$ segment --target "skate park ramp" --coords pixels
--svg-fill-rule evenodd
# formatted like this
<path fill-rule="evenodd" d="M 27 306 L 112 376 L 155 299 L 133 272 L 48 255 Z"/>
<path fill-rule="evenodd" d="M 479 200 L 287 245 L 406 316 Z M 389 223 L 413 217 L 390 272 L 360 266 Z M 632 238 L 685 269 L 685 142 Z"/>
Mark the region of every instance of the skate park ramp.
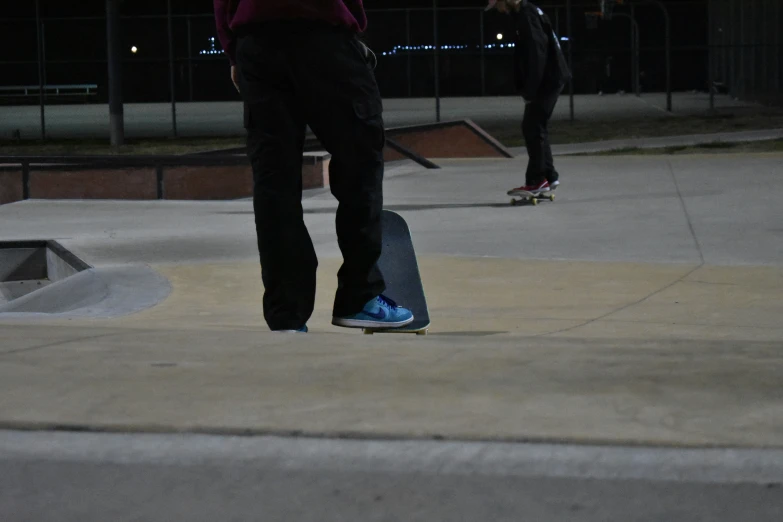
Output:
<path fill-rule="evenodd" d="M 12 242 L 0 242 L 0 317 L 41 315 L 55 317 L 115 317 L 140 311 L 165 299 L 170 289 L 166 280 L 145 266 L 127 266 L 94 268 L 55 241 L 16 241 Z"/>
<path fill-rule="evenodd" d="M 412 159 L 427 167 L 426 158 L 513 158 L 515 154 L 469 118 L 442 122 L 390 127 L 386 129 L 387 146 L 384 150 L 384 161 L 391 162 L 407 159 Z M 305 149 L 311 151 L 323 150 L 323 146 L 315 135 L 306 140 Z"/>
<path fill-rule="evenodd" d="M 388 137 L 413 152 L 427 158 L 510 158 L 514 156 L 507 148 L 471 120 L 461 120 L 438 123 L 391 128 L 386 131 Z M 392 161 L 404 157 L 388 147 L 385 152 L 386 161 Z"/>

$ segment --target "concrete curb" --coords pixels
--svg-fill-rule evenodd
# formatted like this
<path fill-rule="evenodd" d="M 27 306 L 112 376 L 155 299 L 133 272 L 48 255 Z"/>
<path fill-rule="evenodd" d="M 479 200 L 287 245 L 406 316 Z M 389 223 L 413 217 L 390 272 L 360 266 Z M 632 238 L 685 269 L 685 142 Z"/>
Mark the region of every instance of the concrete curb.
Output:
<path fill-rule="evenodd" d="M 122 464 L 139 463 L 172 464 L 195 460 L 204 464 L 213 463 L 284 462 L 287 470 L 339 470 L 345 472 L 381 471 L 395 473 L 428 473 L 514 477 L 550 477 L 604 479 L 687 481 L 705 483 L 752 483 L 767 484 L 783 482 L 783 450 L 670 449 L 580 446 L 550 444 L 514 444 L 486 442 L 400 441 L 313 439 L 295 439 L 275 437 L 221 437 L 201 435 L 148 435 L 26 432 L 0 431 L 0 461 L 13 457 L 17 460 L 40 459 L 63 462 L 94 462 Z"/>

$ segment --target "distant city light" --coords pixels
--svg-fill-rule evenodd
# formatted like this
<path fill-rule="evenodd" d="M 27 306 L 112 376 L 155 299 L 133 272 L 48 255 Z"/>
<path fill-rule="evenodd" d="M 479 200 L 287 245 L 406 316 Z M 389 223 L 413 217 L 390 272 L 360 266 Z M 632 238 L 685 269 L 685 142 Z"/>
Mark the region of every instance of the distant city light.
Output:
<path fill-rule="evenodd" d="M 203 50 L 198 53 L 201 55 L 217 55 L 222 53 L 222 51 L 221 51 L 216 48 L 215 37 L 211 37 L 207 40 L 210 42 L 209 49 Z"/>
<path fill-rule="evenodd" d="M 136 54 L 138 50 L 139 49 L 135 46 L 132 46 L 131 48 L 131 52 L 134 54 Z"/>
<path fill-rule="evenodd" d="M 380 56 L 393 56 L 405 53 L 409 53 L 425 51 L 433 51 L 437 48 L 432 45 L 420 45 L 416 46 L 396 45 L 389 51 L 380 52 Z M 215 37 L 208 38 L 209 48 L 199 51 L 199 55 L 204 56 L 219 55 L 224 52 L 217 48 Z M 482 45 L 466 45 L 441 45 L 437 49 L 449 51 L 466 51 L 471 49 L 480 50 Z M 515 43 L 496 43 L 492 44 L 485 44 L 483 48 L 489 50 L 498 49 L 511 49 L 515 47 Z M 502 40 L 503 34 L 498 34 L 498 40 Z M 565 36 L 563 40 L 568 40 Z"/>
<path fill-rule="evenodd" d="M 569 37 L 564 37 L 566 36 L 562 37 L 559 39 L 562 41 L 569 41 Z"/>
<path fill-rule="evenodd" d="M 435 46 L 426 45 L 416 46 L 407 46 L 397 45 L 390 51 L 380 52 L 381 56 L 394 56 L 405 52 L 426 51 L 434 50 Z M 442 45 L 438 48 L 442 50 L 457 51 L 464 51 L 472 48 L 477 50 L 482 49 L 480 45 L 471 46 L 467 45 Z M 501 44 L 492 44 L 484 45 L 484 49 L 507 49 L 515 48 L 515 43 Z"/>

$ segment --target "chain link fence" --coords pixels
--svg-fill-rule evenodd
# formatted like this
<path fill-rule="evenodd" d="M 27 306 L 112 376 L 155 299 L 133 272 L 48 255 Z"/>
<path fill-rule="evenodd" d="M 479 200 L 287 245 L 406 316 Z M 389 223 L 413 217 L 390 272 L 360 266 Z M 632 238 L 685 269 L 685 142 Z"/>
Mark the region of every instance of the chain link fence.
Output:
<path fill-rule="evenodd" d="M 450 97 L 515 96 L 511 64 L 514 28 L 510 17 L 478 8 L 444 8 L 437 10 L 426 8 L 368 10 L 369 29 L 364 38 L 378 56 L 377 77 L 384 99 L 412 99 Z M 696 0 L 663 4 L 671 22 L 670 86 L 672 91 L 726 94 L 739 97 L 773 99 L 781 92 L 781 25 L 783 8 L 778 0 Z M 107 104 L 108 94 L 105 17 L 36 17 L 33 5 L 30 16 L 14 19 L 0 19 L 0 64 L 4 72 L 0 87 L 0 109 L 29 105 Z M 569 54 L 574 74 L 572 89 L 574 95 L 664 92 L 667 87 L 666 35 L 663 12 L 655 2 L 638 0 L 615 6 L 611 17 L 596 16 L 599 3 L 593 0 L 546 2 L 538 3 L 551 19 L 565 51 Z M 238 97 L 228 78 L 228 64 L 217 42 L 212 12 L 200 14 L 164 16 L 124 16 L 121 21 L 123 101 L 130 104 L 236 101 Z M 705 97 L 704 111 L 711 108 Z M 38 95 L 43 84 L 46 96 Z"/>

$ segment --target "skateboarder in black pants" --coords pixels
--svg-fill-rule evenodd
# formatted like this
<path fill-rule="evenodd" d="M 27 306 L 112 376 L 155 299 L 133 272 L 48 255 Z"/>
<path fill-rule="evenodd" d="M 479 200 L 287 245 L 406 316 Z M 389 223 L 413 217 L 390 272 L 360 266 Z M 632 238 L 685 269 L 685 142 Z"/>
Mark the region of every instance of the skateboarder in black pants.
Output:
<path fill-rule="evenodd" d="M 213 0 L 219 39 L 231 63 L 231 78 L 244 100 L 244 123 L 248 133 L 248 152 L 254 176 L 254 211 L 264 287 L 264 317 L 272 331 L 305 332 L 315 304 L 317 256 L 303 219 L 301 166 L 307 124 L 331 154 L 330 187 L 339 204 L 336 219 L 337 239 L 345 261 L 338 273 L 338 288 L 333 307 L 333 324 L 355 328 L 376 327 L 392 328 L 406 325 L 414 319 L 410 311 L 382 296 L 386 284 L 377 264 L 382 248 L 381 217 L 385 135 L 382 114 L 382 102 L 372 69 L 372 52 L 356 37 L 367 25 L 362 0 L 322 0 L 318 2 L 293 2 L 289 0 Z"/>
<path fill-rule="evenodd" d="M 550 21 L 541 9 L 526 0 L 490 0 L 486 10 L 495 8 L 514 17 L 517 31 L 514 60 L 514 75 L 517 89 L 521 92 L 525 102 L 525 111 L 522 127 L 529 158 L 524 186 L 509 190 L 508 195 L 516 195 L 523 192 L 542 193 L 554 189 L 560 184 L 559 175 L 554 166 L 548 132 L 548 124 L 562 89 L 572 77 L 561 48 Z"/>

